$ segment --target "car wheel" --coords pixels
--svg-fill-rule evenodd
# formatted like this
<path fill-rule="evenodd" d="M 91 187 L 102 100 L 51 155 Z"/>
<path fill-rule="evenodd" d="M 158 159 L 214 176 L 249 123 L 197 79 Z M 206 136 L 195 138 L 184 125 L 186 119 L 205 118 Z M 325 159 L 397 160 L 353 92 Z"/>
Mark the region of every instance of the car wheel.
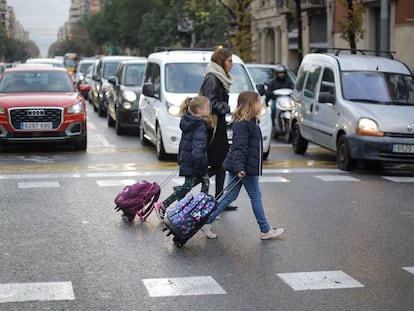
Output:
<path fill-rule="evenodd" d="M 115 123 L 114 119 L 112 118 L 110 113 L 109 112 L 108 110 L 107 112 L 107 123 L 108 127 L 114 127 Z"/>
<path fill-rule="evenodd" d="M 306 151 L 308 146 L 308 141 L 302 137 L 299 126 L 296 122 L 293 126 L 292 133 L 291 132 L 292 149 L 294 153 L 303 155 Z"/>
<path fill-rule="evenodd" d="M 161 160 L 165 160 L 167 157 L 167 155 L 164 148 L 162 139 L 162 135 L 161 131 L 159 127 L 157 127 L 156 136 L 156 154 L 158 159 Z"/>
<path fill-rule="evenodd" d="M 351 158 L 350 153 L 348 141 L 345 134 L 344 134 L 339 137 L 339 138 L 337 142 L 337 164 L 340 169 L 346 171 L 350 171 L 354 169 L 356 163 L 355 159 Z"/>
<path fill-rule="evenodd" d="M 141 143 L 144 146 L 148 146 L 152 143 L 145 137 L 145 130 L 143 124 L 143 122 L 141 116 L 139 118 L 139 135 Z"/>
<path fill-rule="evenodd" d="M 75 142 L 74 147 L 77 150 L 82 151 L 86 151 L 87 147 L 87 134 L 85 133 L 84 135 Z"/>
<path fill-rule="evenodd" d="M 124 132 L 124 130 L 121 125 L 119 121 L 119 117 L 118 112 L 114 113 L 116 114 L 115 125 L 116 134 L 118 135 L 122 135 Z"/>

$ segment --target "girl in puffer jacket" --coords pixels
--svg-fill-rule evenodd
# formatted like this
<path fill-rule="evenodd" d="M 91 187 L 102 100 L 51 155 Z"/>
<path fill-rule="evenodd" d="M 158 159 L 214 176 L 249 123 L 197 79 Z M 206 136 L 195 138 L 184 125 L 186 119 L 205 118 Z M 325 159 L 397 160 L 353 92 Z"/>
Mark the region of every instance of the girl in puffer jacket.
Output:
<path fill-rule="evenodd" d="M 262 175 L 262 168 L 263 146 L 262 137 L 258 117 L 262 108 L 259 95 L 255 92 L 251 91 L 246 91 L 239 94 L 237 107 L 233 115 L 233 142 L 223 164 L 224 169 L 229 172 L 229 183 L 236 179 L 241 178 L 241 182 L 237 183 L 235 187 L 226 194 L 223 199 L 218 200 L 216 209 L 210 214 L 208 219 L 202 230 L 208 238 L 216 238 L 217 236 L 212 230 L 211 224 L 222 210 L 238 197 L 242 184 L 246 190 L 250 199 L 252 208 L 260 230 L 262 240 L 274 239 L 280 237 L 284 232 L 284 228 L 272 228 L 269 224 L 266 218 L 262 202 L 261 192 L 259 186 L 259 175 Z"/>
<path fill-rule="evenodd" d="M 181 106 L 181 113 L 180 128 L 182 132 L 178 153 L 179 175 L 185 177 L 184 185 L 180 186 L 174 187 L 174 192 L 162 202 L 157 202 L 154 207 L 160 217 L 163 221 L 167 207 L 175 201 L 183 198 L 196 184 L 201 183 L 201 191 L 208 194 L 209 188 L 207 149 L 207 121 L 210 119 L 211 113 L 210 103 L 208 98 L 200 95 L 192 98 L 187 97 Z"/>

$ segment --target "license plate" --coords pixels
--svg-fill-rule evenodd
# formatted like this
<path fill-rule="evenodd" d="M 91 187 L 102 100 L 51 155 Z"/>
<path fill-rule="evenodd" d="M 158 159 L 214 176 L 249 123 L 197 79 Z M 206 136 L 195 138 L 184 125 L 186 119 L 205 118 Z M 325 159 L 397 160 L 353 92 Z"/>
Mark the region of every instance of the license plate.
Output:
<path fill-rule="evenodd" d="M 393 152 L 396 153 L 414 153 L 414 145 L 398 144 L 394 144 L 393 147 Z"/>
<path fill-rule="evenodd" d="M 20 124 L 20 128 L 24 130 L 46 130 L 53 129 L 53 125 L 52 122 L 21 122 Z"/>

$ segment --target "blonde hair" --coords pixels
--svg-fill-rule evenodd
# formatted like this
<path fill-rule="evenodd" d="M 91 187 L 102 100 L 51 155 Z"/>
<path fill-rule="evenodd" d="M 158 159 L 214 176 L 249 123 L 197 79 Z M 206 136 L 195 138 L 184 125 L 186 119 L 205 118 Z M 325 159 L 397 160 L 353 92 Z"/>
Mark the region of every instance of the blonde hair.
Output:
<path fill-rule="evenodd" d="M 179 116 L 183 116 L 186 112 L 188 112 L 192 114 L 196 114 L 198 110 L 199 110 L 208 105 L 209 107 L 210 103 L 210 102 L 208 98 L 204 96 L 200 95 L 195 96 L 191 98 L 192 97 L 187 97 L 183 102 L 180 107 L 180 109 Z"/>
<path fill-rule="evenodd" d="M 233 121 L 249 121 L 255 118 L 257 115 L 255 111 L 254 106 L 256 102 L 259 98 L 259 94 L 253 91 L 244 91 L 239 94 L 237 103 L 237 107 L 233 114 Z"/>

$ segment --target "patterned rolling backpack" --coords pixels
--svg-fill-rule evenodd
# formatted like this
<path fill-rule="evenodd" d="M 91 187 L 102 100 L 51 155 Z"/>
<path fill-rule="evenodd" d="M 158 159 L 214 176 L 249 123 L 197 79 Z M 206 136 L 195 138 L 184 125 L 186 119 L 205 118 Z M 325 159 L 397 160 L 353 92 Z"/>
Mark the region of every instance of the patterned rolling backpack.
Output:
<path fill-rule="evenodd" d="M 216 203 L 214 197 L 213 197 L 202 192 L 200 192 L 196 195 L 188 194 L 173 207 L 167 210 L 166 216 L 164 220 L 166 227 L 163 231 L 169 230 L 167 236 L 174 234 L 173 241 L 179 247 L 183 246 L 204 224 L 207 220 L 209 215 L 214 208 Z"/>

